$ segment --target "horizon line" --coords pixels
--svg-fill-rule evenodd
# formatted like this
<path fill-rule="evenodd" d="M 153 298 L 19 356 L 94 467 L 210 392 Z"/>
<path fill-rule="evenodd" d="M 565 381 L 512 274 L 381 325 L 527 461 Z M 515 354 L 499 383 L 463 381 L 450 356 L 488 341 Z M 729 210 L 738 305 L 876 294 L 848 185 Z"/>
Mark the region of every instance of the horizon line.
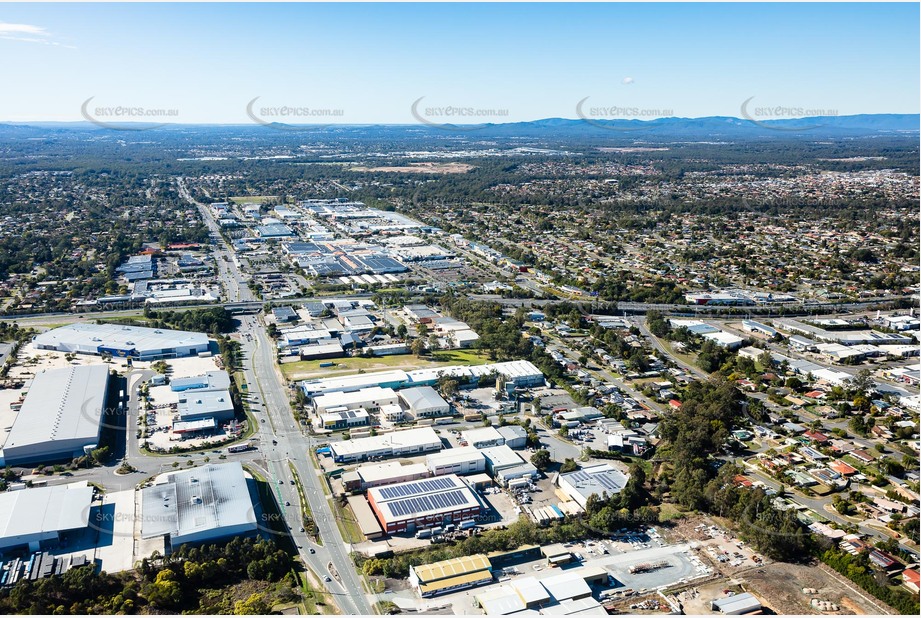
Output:
<path fill-rule="evenodd" d="M 373 126 L 394 127 L 447 126 L 470 127 L 496 127 L 509 125 L 557 121 L 579 122 L 587 124 L 596 123 L 627 123 L 648 124 L 664 120 L 733 120 L 754 125 L 765 123 L 782 123 L 816 119 L 841 119 L 865 116 L 914 116 L 921 119 L 921 112 L 872 112 L 862 113 L 793 117 L 783 118 L 768 118 L 756 120 L 744 117 L 724 115 L 696 116 L 665 116 L 647 119 L 631 118 L 590 118 L 554 116 L 524 120 L 501 122 L 467 123 L 429 123 L 417 121 L 393 122 L 354 122 L 350 123 L 334 122 L 301 123 L 289 122 L 273 122 L 259 123 L 243 121 L 221 122 L 198 121 L 182 122 L 136 121 L 119 121 L 118 125 L 157 125 L 161 127 L 204 126 L 227 127 L 242 126 L 269 126 L 276 125 L 306 127 L 368 127 Z M 99 123 L 84 118 L 71 120 L 44 120 L 40 119 L 22 120 L 12 120 L 0 119 L 0 125 L 60 124 L 100 126 Z"/>

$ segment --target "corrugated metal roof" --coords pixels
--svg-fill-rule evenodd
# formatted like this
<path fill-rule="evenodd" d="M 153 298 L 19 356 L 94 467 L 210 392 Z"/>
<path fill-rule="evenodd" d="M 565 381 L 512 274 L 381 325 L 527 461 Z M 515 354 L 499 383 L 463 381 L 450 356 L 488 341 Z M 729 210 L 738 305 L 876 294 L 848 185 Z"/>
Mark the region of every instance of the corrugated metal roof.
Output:
<path fill-rule="evenodd" d="M 165 481 L 143 489 L 141 498 L 142 514 L 142 539 L 170 534 L 173 540 L 192 534 L 208 530 L 250 524 L 255 529 L 256 519 L 253 505 L 240 461 L 223 464 L 211 464 L 169 474 Z"/>
<path fill-rule="evenodd" d="M 474 554 L 474 555 L 458 557 L 426 565 L 419 565 L 412 567 L 423 587 L 437 583 L 436 588 L 449 587 L 456 584 L 448 584 L 447 580 L 452 580 L 467 576 L 483 576 L 480 572 L 491 569 L 491 563 L 485 554 Z M 475 577 L 469 581 L 477 581 Z"/>
<path fill-rule="evenodd" d="M 0 547 L 15 538 L 88 527 L 89 513 L 93 496 L 93 488 L 84 482 L 0 493 Z"/>
<path fill-rule="evenodd" d="M 53 441 L 80 440 L 93 444 L 98 437 L 105 401 L 109 372 L 107 365 L 84 365 L 44 371 L 34 377 L 21 409 L 18 413 L 4 445 L 4 455 L 8 458 L 14 457 L 13 452 L 31 447 L 54 449 Z M 23 456 L 31 454 L 23 451 Z"/>

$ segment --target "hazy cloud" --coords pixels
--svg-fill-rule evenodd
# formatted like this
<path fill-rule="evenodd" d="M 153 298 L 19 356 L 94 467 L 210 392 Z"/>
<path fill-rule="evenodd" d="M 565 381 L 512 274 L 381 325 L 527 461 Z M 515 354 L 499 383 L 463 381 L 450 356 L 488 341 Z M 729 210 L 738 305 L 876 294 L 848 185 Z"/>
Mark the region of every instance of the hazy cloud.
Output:
<path fill-rule="evenodd" d="M 0 39 L 57 46 L 65 46 L 60 43 L 53 40 L 51 35 L 44 27 L 28 24 L 21 24 L 9 23 L 0 21 Z"/>

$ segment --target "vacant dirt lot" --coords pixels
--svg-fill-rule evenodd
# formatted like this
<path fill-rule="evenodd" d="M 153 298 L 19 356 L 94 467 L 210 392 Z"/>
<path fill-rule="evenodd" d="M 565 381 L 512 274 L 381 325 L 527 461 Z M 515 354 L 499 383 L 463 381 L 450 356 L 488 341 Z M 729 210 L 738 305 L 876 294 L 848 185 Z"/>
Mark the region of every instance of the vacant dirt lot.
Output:
<path fill-rule="evenodd" d="M 809 604 L 813 598 L 830 601 L 840 606 L 839 614 L 895 614 L 893 610 L 860 590 L 850 582 L 842 579 L 822 565 L 797 565 L 782 563 L 774 563 L 737 575 L 737 579 L 745 583 L 744 588 L 757 596 L 768 606 L 779 614 L 821 614 Z M 817 589 L 817 593 L 805 594 L 801 591 L 804 587 Z"/>

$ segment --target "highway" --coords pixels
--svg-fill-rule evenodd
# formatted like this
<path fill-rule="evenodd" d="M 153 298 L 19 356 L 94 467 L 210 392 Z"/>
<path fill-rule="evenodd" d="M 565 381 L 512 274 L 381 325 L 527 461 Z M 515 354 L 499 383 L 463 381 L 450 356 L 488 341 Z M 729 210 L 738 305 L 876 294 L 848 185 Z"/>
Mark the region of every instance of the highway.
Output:
<path fill-rule="evenodd" d="M 336 523 L 332 506 L 327 499 L 322 486 L 325 481 L 314 466 L 309 454 L 312 448 L 312 439 L 302 431 L 292 412 L 288 390 L 277 364 L 277 352 L 275 344 L 257 318 L 243 315 L 239 331 L 244 357 L 244 371 L 250 408 L 257 421 L 259 447 L 266 460 L 267 473 L 280 498 L 280 508 L 303 561 L 324 583 L 342 613 L 347 615 L 374 614 L 373 605 L 363 591 L 362 582 L 349 555 L 351 549 L 343 542 Z M 252 301 L 253 297 L 235 260 L 224 260 L 219 257 L 217 261 L 231 303 Z M 290 467 L 295 469 L 314 521 L 318 527 L 320 544 L 313 543 L 303 529 L 300 507 L 300 499 Z M 208 208 L 193 200 L 180 178 L 180 194 L 199 208 L 204 219 L 221 240 L 223 248 L 214 250 L 216 255 L 234 255 L 226 245 Z"/>
<path fill-rule="evenodd" d="M 581 306 L 589 313 L 605 308 L 624 314 L 641 315 L 653 310 L 672 315 L 691 315 L 702 317 L 711 314 L 715 318 L 743 319 L 741 314 L 726 314 L 726 307 L 671 304 L 622 302 L 607 302 L 590 299 L 571 301 L 564 299 L 525 299 L 505 298 L 492 294 L 467 294 L 471 300 L 496 302 L 509 308 L 528 307 L 540 307 L 550 304 L 568 302 Z M 209 303 L 169 306 L 164 308 L 175 310 L 213 307 L 218 304 L 228 309 L 238 305 L 260 309 L 264 303 L 253 296 L 242 274 L 232 275 L 240 270 L 233 261 L 233 251 L 225 246 L 213 250 L 220 275 L 220 281 L 227 295 L 224 303 Z M 143 308 L 140 303 L 129 308 L 122 303 L 111 303 L 111 310 L 75 312 L 56 312 L 21 314 L 7 314 L 0 317 L 21 322 L 32 320 L 43 320 L 49 323 L 60 323 L 53 318 L 64 316 L 111 317 L 120 314 L 135 314 Z M 865 311 L 880 304 L 909 298 L 901 297 L 870 300 L 857 303 L 827 304 L 806 307 L 803 311 L 782 314 L 786 317 L 809 315 L 831 315 Z M 790 308 L 786 305 L 761 305 L 754 307 L 737 308 L 752 314 L 765 314 L 769 316 L 782 307 Z M 285 304 L 297 304 L 324 299 L 315 297 L 299 296 L 276 301 Z M 359 293 L 342 294 L 336 298 L 368 299 L 374 295 L 369 292 Z M 422 298 L 417 295 L 407 300 L 411 302 Z M 199 205 L 210 219 L 207 207 Z M 229 256 L 230 262 L 222 260 L 223 254 Z"/>
<path fill-rule="evenodd" d="M 194 205 L 198 208 L 201 216 L 212 236 L 218 238 L 220 243 L 212 252 L 219 281 L 225 291 L 226 297 L 229 302 L 251 301 L 255 299 L 242 274 L 236 266 L 234 250 L 226 245 L 221 234 L 219 225 L 206 205 L 196 201 L 191 195 L 185 183 L 184 178 L 180 177 L 176 179 L 179 196 Z"/>
<path fill-rule="evenodd" d="M 258 419 L 260 445 L 268 463 L 268 472 L 281 494 L 283 514 L 304 561 L 322 580 L 327 576 L 332 580 L 325 584 L 344 614 L 373 614 L 372 604 L 363 592 L 362 583 L 349 556 L 350 548 L 343 542 L 334 518 L 333 508 L 327 499 L 321 484 L 326 482 L 315 468 L 308 454 L 312 447 L 312 439 L 301 430 L 292 413 L 287 389 L 276 363 L 275 345 L 256 318 L 249 318 L 244 321 L 241 331 L 244 337 L 243 348 L 247 360 L 244 373 L 249 389 L 251 410 Z M 312 516 L 318 527 L 322 545 L 314 544 L 302 529 L 300 510 L 294 506 L 285 508 L 284 501 L 296 506 L 300 501 L 288 463 L 294 466 L 304 491 Z"/>

